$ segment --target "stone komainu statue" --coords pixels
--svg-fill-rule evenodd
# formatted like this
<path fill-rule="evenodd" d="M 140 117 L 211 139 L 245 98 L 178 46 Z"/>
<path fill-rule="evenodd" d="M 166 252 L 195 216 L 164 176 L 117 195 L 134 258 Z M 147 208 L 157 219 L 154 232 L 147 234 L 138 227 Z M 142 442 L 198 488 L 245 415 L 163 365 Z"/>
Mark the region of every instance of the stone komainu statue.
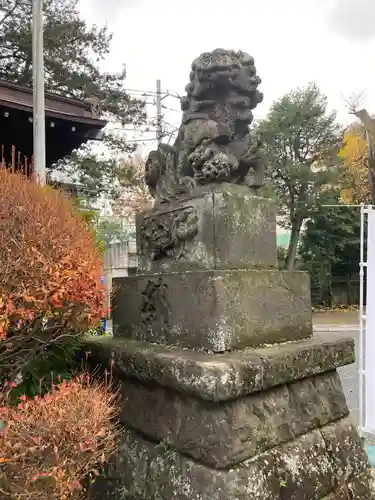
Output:
<path fill-rule="evenodd" d="M 255 189 L 263 184 L 263 165 L 258 155 L 259 147 L 259 139 L 251 137 L 249 127 L 253 119 L 252 111 L 263 99 L 263 94 L 257 90 L 262 80 L 257 76 L 253 58 L 246 53 L 217 49 L 212 52 L 200 55 L 192 64 L 189 83 L 186 88 L 187 95 L 182 99 L 181 106 L 183 112 L 182 121 L 174 146 L 160 144 L 157 150 L 150 153 L 146 163 L 145 180 L 153 197 L 159 202 L 172 200 L 180 195 L 185 194 L 198 185 L 220 182 L 244 184 Z"/>

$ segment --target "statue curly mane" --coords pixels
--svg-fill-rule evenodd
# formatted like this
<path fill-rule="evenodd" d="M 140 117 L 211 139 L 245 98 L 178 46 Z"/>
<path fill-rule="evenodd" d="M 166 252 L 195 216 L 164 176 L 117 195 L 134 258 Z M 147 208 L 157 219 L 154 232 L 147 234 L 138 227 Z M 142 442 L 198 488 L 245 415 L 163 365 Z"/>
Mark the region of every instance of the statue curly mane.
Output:
<path fill-rule="evenodd" d="M 212 52 L 203 53 L 193 61 L 189 84 L 186 87 L 186 95 L 181 102 L 181 108 L 183 112 L 182 121 L 178 137 L 174 145 L 174 160 L 162 161 L 165 154 L 165 145 L 160 145 L 157 152 L 150 152 L 146 170 L 146 180 L 153 195 L 158 201 L 169 201 L 175 197 L 187 193 L 197 185 L 218 182 L 244 183 L 251 187 L 256 188 L 263 184 L 263 169 L 257 156 L 258 142 L 250 139 L 249 126 L 253 119 L 252 111 L 263 99 L 263 95 L 258 89 L 261 80 L 257 74 L 253 57 L 241 51 L 236 52 L 222 49 L 217 49 Z"/>
<path fill-rule="evenodd" d="M 242 120 L 250 124 L 253 118 L 251 111 L 263 100 L 263 94 L 257 90 L 262 80 L 257 76 L 253 58 L 247 54 L 242 52 L 226 51 L 222 49 L 216 49 L 216 51 L 204 53 L 192 63 L 192 70 L 190 74 L 190 82 L 185 89 L 187 94 L 181 103 L 181 107 L 184 112 L 182 123 L 186 123 L 191 119 L 198 118 L 201 113 L 203 118 L 210 114 L 210 118 L 215 119 L 215 109 L 218 104 L 225 104 L 229 101 L 239 113 L 232 117 L 237 120 Z M 230 116 L 224 118 L 230 119 Z"/>

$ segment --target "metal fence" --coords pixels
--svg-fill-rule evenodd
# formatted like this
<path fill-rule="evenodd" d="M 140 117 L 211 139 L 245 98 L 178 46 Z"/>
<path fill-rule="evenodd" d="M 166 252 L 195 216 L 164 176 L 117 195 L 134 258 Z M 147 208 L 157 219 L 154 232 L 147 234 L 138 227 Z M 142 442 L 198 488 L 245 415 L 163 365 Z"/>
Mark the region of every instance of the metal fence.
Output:
<path fill-rule="evenodd" d="M 136 245 L 135 241 L 129 241 L 127 242 L 111 244 L 104 254 L 104 272 L 114 272 L 117 274 L 123 272 L 127 273 L 123 275 L 128 275 L 128 269 L 137 267 Z"/>
<path fill-rule="evenodd" d="M 353 275 L 339 276 L 333 276 L 322 283 L 312 283 L 311 288 L 311 294 L 313 305 L 321 305 L 321 304 L 346 306 L 355 305 L 359 305 L 360 297 L 360 278 L 359 274 L 351 274 Z"/>

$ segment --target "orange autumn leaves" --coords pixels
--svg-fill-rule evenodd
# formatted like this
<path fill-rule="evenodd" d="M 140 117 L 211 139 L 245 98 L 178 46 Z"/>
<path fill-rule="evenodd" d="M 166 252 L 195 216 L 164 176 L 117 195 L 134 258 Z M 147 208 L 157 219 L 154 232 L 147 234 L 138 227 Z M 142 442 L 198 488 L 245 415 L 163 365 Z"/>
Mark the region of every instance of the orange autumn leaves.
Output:
<path fill-rule="evenodd" d="M 29 353 L 34 358 L 42 354 L 42 345 L 46 346 L 69 334 L 83 330 L 99 320 L 105 303 L 104 290 L 100 282 L 102 263 L 91 231 L 76 213 L 70 202 L 57 191 L 48 187 L 41 188 L 23 176 L 1 168 L 0 175 L 0 375 L 11 366 L 15 369 L 22 366 Z"/>
<path fill-rule="evenodd" d="M 0 431 L 0 498 L 35 500 L 47 498 L 51 500 L 79 499 L 83 496 L 82 478 L 89 476 L 94 479 L 99 473 L 98 468 L 109 458 L 116 448 L 116 439 L 120 430 L 112 421 L 118 417 L 117 392 L 111 392 L 110 387 L 95 382 L 86 374 L 81 374 L 68 383 L 64 382 L 54 387 L 51 392 L 42 397 L 36 396 L 33 400 L 21 395 L 18 406 L 10 407 L 5 399 L 1 399 L 2 390 L 0 386 L 0 421 L 5 424 Z"/>
<path fill-rule="evenodd" d="M 58 192 L 48 187 L 42 188 L 20 175 L 0 167 L 0 382 L 0 446 L 0 498 L 36 500 L 47 498 L 53 500 L 80 499 L 83 492 L 82 481 L 89 473 L 93 478 L 115 449 L 117 428 L 113 421 L 117 419 L 116 393 L 112 393 L 109 387 L 91 380 L 87 374 L 76 376 L 70 383 L 64 382 L 53 386 L 51 392 L 30 398 L 22 395 L 15 406 L 10 396 L 30 364 L 41 362 L 48 350 L 58 345 L 63 349 L 100 318 L 105 300 L 104 291 L 100 282 L 102 263 L 92 232 L 70 203 Z"/>

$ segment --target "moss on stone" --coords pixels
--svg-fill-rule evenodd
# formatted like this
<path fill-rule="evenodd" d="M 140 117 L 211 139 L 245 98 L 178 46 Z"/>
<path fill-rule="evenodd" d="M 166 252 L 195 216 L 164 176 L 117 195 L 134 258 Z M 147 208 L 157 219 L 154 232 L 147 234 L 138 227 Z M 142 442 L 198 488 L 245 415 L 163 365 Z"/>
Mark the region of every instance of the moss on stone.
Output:
<path fill-rule="evenodd" d="M 95 337 L 88 339 L 85 348 L 91 352 L 90 360 L 94 367 L 100 364 L 107 368 L 114 359 L 114 368 L 119 378 L 130 377 L 145 381 L 152 381 L 157 383 L 208 401 L 225 401 L 307 377 L 335 369 L 354 362 L 354 339 L 331 340 L 328 333 L 327 337 L 280 344 L 270 347 L 243 350 L 222 354 L 209 354 L 129 340 L 104 337 Z"/>

